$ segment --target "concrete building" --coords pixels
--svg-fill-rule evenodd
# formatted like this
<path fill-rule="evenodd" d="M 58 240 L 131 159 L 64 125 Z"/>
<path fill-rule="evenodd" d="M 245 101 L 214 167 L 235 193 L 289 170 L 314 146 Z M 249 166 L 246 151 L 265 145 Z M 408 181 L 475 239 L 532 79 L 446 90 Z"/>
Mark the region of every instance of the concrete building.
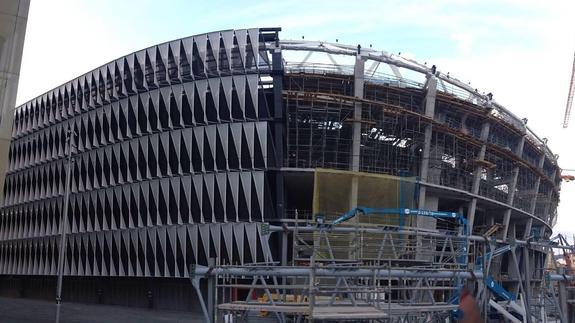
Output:
<path fill-rule="evenodd" d="M 64 301 L 81 301 L 146 306 L 152 301 L 154 307 L 189 310 L 201 308 L 189 280 L 196 266 L 247 265 L 276 259 L 287 266 L 297 255 L 289 251 L 296 238 L 268 237 L 263 224 L 279 225 L 324 214 L 329 220 L 357 206 L 421 209 L 464 214 L 470 235 L 494 234 L 500 241 L 549 237 L 556 218 L 560 181 L 557 159 L 544 140 L 531 132 L 524 121 L 486 95 L 434 67 L 381 51 L 334 43 L 282 40 L 277 27 L 213 32 L 167 42 L 121 57 L 20 105 L 15 112 L 4 205 L 0 212 L 0 293 L 52 299 L 59 257 L 65 256 Z M 457 227 L 457 223 L 422 216 L 407 220 L 399 214 L 386 217 L 358 217 L 358 222 L 432 230 Z M 531 249 L 523 258 L 535 268 L 544 268 L 545 252 Z M 71 154 L 72 165 L 68 214 L 64 214 L 67 158 Z M 69 232 L 65 255 L 59 253 L 59 231 Z M 497 265 L 512 276 L 515 266 L 507 259 Z M 505 284 L 511 290 L 522 290 L 510 279 Z M 347 246 L 358 239 L 348 235 Z M 414 256 L 422 262 L 423 251 Z"/>

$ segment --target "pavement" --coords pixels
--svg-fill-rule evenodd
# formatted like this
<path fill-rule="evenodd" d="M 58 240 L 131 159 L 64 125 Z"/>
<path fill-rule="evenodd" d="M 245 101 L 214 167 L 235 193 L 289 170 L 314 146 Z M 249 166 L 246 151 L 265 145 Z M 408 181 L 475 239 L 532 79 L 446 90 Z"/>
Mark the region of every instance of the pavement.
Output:
<path fill-rule="evenodd" d="M 153 310 L 142 308 L 106 305 L 85 304 L 77 303 L 62 303 L 60 323 L 85 323 L 108 322 L 136 323 L 159 322 L 203 322 L 204 320 L 201 313 Z M 56 305 L 53 301 L 0 297 L 0 323 L 51 323 L 55 322 Z"/>

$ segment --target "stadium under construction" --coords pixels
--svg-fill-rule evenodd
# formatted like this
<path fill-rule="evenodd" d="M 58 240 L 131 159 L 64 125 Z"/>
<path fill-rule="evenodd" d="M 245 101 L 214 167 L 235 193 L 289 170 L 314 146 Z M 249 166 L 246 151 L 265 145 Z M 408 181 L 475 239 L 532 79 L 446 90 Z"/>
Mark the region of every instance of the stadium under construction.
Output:
<path fill-rule="evenodd" d="M 202 312 L 206 321 L 322 321 L 445 322 L 459 317 L 459 294 L 464 287 L 473 292 L 486 321 L 536 322 L 571 321 L 571 272 L 556 266 L 556 256 L 569 257 L 573 250 L 562 237 L 552 238 L 562 174 L 548 143 L 527 128 L 527 122 L 496 102 L 491 93 L 485 94 L 435 67 L 366 46 L 299 40 L 282 40 L 279 27 L 213 32 L 167 42 L 119 58 L 43 94 L 16 108 L 0 226 L 0 295 L 53 299 L 56 294 L 56 275 L 64 273 L 63 302 L 90 302 Z"/>

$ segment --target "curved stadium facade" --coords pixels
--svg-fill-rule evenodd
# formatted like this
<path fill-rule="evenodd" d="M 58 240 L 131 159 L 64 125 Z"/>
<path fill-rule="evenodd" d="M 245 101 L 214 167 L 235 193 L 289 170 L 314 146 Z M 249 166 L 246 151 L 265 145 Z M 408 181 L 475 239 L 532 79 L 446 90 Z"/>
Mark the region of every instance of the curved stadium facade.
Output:
<path fill-rule="evenodd" d="M 205 265 L 214 257 L 221 264 L 246 264 L 267 261 L 261 223 L 288 223 L 316 211 L 318 174 L 384 174 L 388 178 L 411 183 L 413 192 L 401 202 L 423 209 L 465 213 L 472 233 L 479 234 L 495 224 L 500 224 L 499 237 L 521 239 L 537 236 L 549 237 L 556 217 L 560 180 L 557 160 L 545 142 L 527 128 L 526 123 L 487 96 L 432 67 L 394 55 L 357 46 L 304 41 L 282 41 L 277 28 L 264 28 L 207 33 L 160 44 L 114 60 L 16 108 L 3 207 L 0 218 L 0 255 L 1 293 L 53 298 L 66 189 L 67 157 L 71 154 L 72 164 L 68 214 L 64 291 L 67 299 L 94 301 L 103 294 L 104 302 L 144 306 L 151 290 L 157 307 L 187 309 L 196 308 L 188 279 L 191 264 Z M 357 206 L 359 187 L 352 182 L 346 190 L 346 208 Z M 277 258 L 288 240 L 270 239 L 271 254 Z M 433 223 L 414 223 L 429 228 Z"/>

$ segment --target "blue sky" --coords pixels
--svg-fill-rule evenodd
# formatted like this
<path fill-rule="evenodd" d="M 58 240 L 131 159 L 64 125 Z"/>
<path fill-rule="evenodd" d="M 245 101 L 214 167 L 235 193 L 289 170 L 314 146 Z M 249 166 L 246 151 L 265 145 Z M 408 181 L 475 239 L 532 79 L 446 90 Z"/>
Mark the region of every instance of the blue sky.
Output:
<path fill-rule="evenodd" d="M 32 0 L 30 11 L 17 104 L 22 103 L 75 77 L 120 56 L 162 42 L 190 35 L 222 29 L 281 26 L 281 38 L 320 40 L 367 46 L 396 53 L 438 66 L 441 71 L 448 72 L 482 91 L 494 93 L 494 98 L 519 116 L 529 118 L 528 125 L 542 137 L 548 137 L 551 149 L 560 155 L 560 165 L 564 168 L 575 168 L 575 154 L 571 140 L 575 133 L 575 119 L 570 130 L 561 128 L 575 44 L 575 1 L 498 0 L 470 1 L 441 0 L 413 1 L 247 1 L 119 0 L 56 0 L 50 1 Z M 575 217 L 570 214 L 575 207 L 575 183 L 563 184 L 558 231 L 575 232 Z"/>

